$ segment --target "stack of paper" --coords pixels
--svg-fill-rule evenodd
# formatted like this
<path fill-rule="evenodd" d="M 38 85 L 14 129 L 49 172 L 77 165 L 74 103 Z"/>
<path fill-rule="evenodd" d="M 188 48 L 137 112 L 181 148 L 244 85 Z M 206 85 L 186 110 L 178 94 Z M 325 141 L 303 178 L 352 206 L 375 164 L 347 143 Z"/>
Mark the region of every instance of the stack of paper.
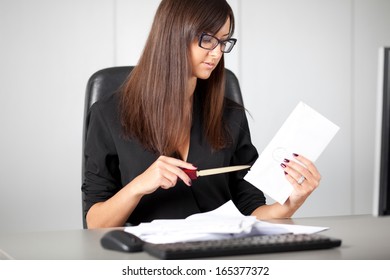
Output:
<path fill-rule="evenodd" d="M 149 223 L 143 223 L 138 226 L 132 227 L 126 227 L 125 230 L 136 235 L 146 242 L 155 243 L 162 243 L 179 242 L 201 240 L 208 240 L 230 238 L 233 236 L 246 236 L 264 234 L 263 235 L 289 233 L 313 233 L 328 229 L 321 227 L 315 227 L 275 224 L 260 221 L 252 216 L 245 216 L 240 213 L 231 200 L 213 211 L 193 215 L 185 219 L 161 220 L 156 220 Z"/>

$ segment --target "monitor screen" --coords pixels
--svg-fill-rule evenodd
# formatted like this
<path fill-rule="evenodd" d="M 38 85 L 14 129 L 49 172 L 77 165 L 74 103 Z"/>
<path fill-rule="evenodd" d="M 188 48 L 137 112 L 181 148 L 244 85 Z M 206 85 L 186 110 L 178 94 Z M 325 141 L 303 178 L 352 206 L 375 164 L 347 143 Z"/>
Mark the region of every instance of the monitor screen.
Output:
<path fill-rule="evenodd" d="M 380 49 L 379 60 L 378 83 L 377 108 L 376 146 L 375 164 L 374 199 L 374 204 L 373 214 L 377 216 L 390 215 L 390 179 L 389 175 L 390 161 L 390 47 L 385 47 Z"/>

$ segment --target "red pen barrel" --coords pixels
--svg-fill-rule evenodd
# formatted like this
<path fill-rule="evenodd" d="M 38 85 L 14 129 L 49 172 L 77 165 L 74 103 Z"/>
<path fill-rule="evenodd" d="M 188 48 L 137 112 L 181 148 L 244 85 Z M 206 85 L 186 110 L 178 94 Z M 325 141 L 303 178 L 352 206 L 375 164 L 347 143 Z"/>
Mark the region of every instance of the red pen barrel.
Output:
<path fill-rule="evenodd" d="M 194 170 L 182 168 L 183 171 L 188 175 L 191 180 L 195 180 L 199 177 L 197 175 L 197 171 L 196 169 Z"/>

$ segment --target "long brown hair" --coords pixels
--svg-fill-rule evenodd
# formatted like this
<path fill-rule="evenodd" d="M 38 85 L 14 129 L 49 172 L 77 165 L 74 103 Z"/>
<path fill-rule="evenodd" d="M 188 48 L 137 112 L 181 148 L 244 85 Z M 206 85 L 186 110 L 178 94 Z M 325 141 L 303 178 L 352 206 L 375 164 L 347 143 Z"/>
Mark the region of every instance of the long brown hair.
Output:
<path fill-rule="evenodd" d="M 175 153 L 183 140 L 183 128 L 190 126 L 186 98 L 188 83 L 192 71 L 189 50 L 192 43 L 203 32 L 214 34 L 225 24 L 226 20 L 230 17 L 230 36 L 234 30 L 234 16 L 231 8 L 225 0 L 162 0 L 156 13 L 149 36 L 138 64 L 131 73 L 122 91 L 120 105 L 120 115 L 125 137 L 135 137 L 148 149 L 163 155 L 171 155 Z M 224 66 L 223 56 L 208 80 L 202 80 L 203 110 L 203 130 L 211 146 L 215 149 L 221 149 L 227 145 L 227 133 L 222 120 L 225 85 Z"/>

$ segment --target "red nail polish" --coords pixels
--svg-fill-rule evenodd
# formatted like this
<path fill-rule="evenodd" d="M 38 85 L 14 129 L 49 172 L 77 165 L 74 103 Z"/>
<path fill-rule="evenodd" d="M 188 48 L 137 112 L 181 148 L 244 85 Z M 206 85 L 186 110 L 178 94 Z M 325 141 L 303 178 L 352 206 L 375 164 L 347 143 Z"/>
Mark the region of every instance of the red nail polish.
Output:
<path fill-rule="evenodd" d="M 284 173 L 285 175 L 289 175 L 288 174 L 285 170 Z"/>
<path fill-rule="evenodd" d="M 295 157 L 298 157 L 299 155 L 295 153 L 293 153 L 294 158 Z"/>
<path fill-rule="evenodd" d="M 286 168 L 286 165 L 283 163 L 279 164 L 282 166 L 280 167 Z"/>
<path fill-rule="evenodd" d="M 290 161 L 291 160 L 285 159 L 284 158 L 284 162 L 289 163 Z"/>

